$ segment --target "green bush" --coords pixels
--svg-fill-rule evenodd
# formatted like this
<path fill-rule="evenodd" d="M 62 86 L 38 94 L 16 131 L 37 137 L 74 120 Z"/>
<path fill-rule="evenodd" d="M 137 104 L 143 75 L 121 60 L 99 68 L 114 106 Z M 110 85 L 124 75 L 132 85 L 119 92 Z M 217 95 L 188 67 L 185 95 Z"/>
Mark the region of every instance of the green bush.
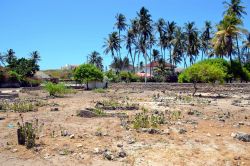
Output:
<path fill-rule="evenodd" d="M 178 80 L 181 84 L 184 80 L 185 81 L 192 83 L 193 83 L 195 89 L 193 95 L 195 95 L 197 88 L 196 84 L 199 83 L 215 83 L 216 81 L 223 82 L 226 76 L 226 75 L 225 71 L 223 67 L 217 64 L 203 63 L 199 63 L 195 64 L 186 69 L 181 75 L 180 74 Z"/>
<path fill-rule="evenodd" d="M 88 90 L 88 83 L 91 81 L 103 81 L 104 75 L 101 70 L 96 67 L 95 65 L 89 64 L 83 64 L 76 68 L 76 70 L 74 72 L 74 79 L 79 82 L 82 83 L 86 83 L 87 87 Z"/>
<path fill-rule="evenodd" d="M 21 78 L 21 77 L 17 72 L 13 71 L 9 71 L 8 74 L 9 79 L 8 77 L 9 81 L 14 82 L 20 82 Z"/>
<path fill-rule="evenodd" d="M 47 84 L 46 82 L 44 89 L 48 92 L 50 96 L 58 96 L 63 95 L 69 93 L 71 93 L 71 90 L 66 87 L 63 83 L 56 84 L 49 82 Z"/>

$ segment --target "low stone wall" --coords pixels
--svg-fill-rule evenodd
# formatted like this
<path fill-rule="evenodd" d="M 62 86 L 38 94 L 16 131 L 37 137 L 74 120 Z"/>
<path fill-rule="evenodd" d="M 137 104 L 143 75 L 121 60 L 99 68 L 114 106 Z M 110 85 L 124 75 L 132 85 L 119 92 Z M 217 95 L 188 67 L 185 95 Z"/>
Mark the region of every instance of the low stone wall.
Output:
<path fill-rule="evenodd" d="M 192 92 L 194 88 L 193 89 L 193 84 L 185 83 L 181 84 L 177 83 L 146 83 L 148 84 L 142 83 L 111 83 L 110 85 L 109 83 L 109 88 L 116 89 L 122 89 L 149 90 L 166 90 L 184 92 Z M 245 94 L 250 93 L 250 83 L 234 83 L 230 84 L 215 85 L 211 84 L 197 84 L 198 90 L 198 92 L 219 92 L 217 93 L 226 92 L 232 92 L 247 93 Z"/>

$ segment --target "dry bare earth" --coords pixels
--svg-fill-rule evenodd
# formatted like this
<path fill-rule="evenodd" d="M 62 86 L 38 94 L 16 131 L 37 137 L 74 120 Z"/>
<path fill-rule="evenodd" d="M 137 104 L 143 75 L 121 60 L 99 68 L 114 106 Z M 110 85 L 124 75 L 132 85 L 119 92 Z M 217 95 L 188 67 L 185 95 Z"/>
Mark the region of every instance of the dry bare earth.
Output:
<path fill-rule="evenodd" d="M 153 91 L 148 89 L 144 91 L 140 88 L 136 89 L 126 89 L 122 88 L 116 88 L 110 89 L 105 93 L 97 93 L 90 91 L 80 91 L 76 94 L 67 96 L 62 98 L 51 98 L 46 101 L 50 104 L 40 108 L 37 112 L 29 112 L 23 114 L 25 121 L 29 121 L 37 117 L 40 123 L 45 123 L 40 135 L 40 139 L 36 141 L 40 146 L 34 149 L 28 150 L 23 146 L 17 145 L 17 135 L 16 137 L 17 122 L 20 121 L 19 113 L 10 112 L 0 113 L 0 117 L 4 117 L 5 119 L 0 120 L 0 165 L 93 165 L 172 165 L 250 165 L 250 143 L 241 141 L 231 137 L 231 133 L 242 132 L 250 134 L 250 95 L 233 91 L 218 97 L 216 93 L 207 93 L 201 92 L 202 96 L 194 99 L 188 96 L 182 91 L 177 89 L 175 92 L 158 90 Z M 94 107 L 97 101 L 110 100 L 110 99 L 132 103 L 137 103 L 151 111 L 156 110 L 165 114 L 167 123 L 159 126 L 160 134 L 150 134 L 146 132 L 136 131 L 129 123 L 129 129 L 122 128 L 120 119 L 117 117 L 105 117 L 85 118 L 76 116 L 77 111 L 90 107 Z M 20 98 L 29 98 L 44 99 L 47 94 L 40 91 L 31 91 L 28 93 L 19 93 Z M 141 111 L 117 111 L 106 111 L 109 112 L 126 112 L 130 117 L 130 121 L 134 114 Z M 105 149 L 108 150 L 108 155 L 111 155 L 112 160 L 104 159 Z M 181 115 L 176 118 L 170 117 L 180 110 Z M 59 111 L 51 111 L 54 105 L 59 108 Z M 68 136 L 61 136 L 61 132 L 66 132 Z M 123 157 L 121 152 L 125 152 L 127 156 Z M 10 127 L 13 123 L 14 128 Z"/>

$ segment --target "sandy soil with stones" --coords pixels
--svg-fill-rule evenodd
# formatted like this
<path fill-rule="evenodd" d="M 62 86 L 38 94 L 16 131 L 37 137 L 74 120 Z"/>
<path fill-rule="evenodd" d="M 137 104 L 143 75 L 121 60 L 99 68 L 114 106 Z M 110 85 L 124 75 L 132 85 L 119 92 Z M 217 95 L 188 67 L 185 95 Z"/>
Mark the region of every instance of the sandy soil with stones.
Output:
<path fill-rule="evenodd" d="M 196 97 L 192 98 L 186 93 L 164 91 L 160 91 L 121 89 L 109 89 L 104 93 L 99 93 L 92 91 L 86 91 L 78 90 L 77 93 L 58 98 L 47 98 L 48 94 L 41 90 L 37 91 L 31 91 L 24 93 L 18 92 L 21 99 L 30 98 L 45 101 L 46 105 L 39 108 L 37 112 L 22 113 L 25 121 L 30 121 L 35 118 L 39 118 L 39 123 L 44 123 L 42 130 L 39 134 L 39 139 L 36 141 L 37 147 L 28 150 L 23 146 L 17 144 L 17 122 L 20 122 L 19 113 L 9 111 L 0 113 L 1 120 L 0 121 L 0 165 L 6 166 L 37 165 L 97 165 L 117 166 L 132 165 L 137 166 L 194 165 L 250 165 L 250 143 L 241 141 L 232 137 L 234 132 L 242 132 L 250 134 L 250 94 L 236 93 L 236 92 L 225 94 L 222 97 L 212 93 L 198 93 Z M 162 125 L 158 126 L 159 133 L 152 134 L 134 129 L 132 124 L 128 123 L 128 128 L 121 127 L 121 119 L 117 117 L 100 117 L 86 118 L 77 116 L 77 111 L 96 106 L 96 102 L 104 100 L 115 100 L 139 104 L 141 109 L 143 107 L 151 111 L 156 110 L 165 114 L 167 123 Z M 141 110 L 120 110 L 106 111 L 107 113 L 125 112 L 131 120 L 135 114 L 142 111 Z M 177 111 L 182 113 L 176 118 L 169 118 L 167 115 Z M 104 155 L 104 150 L 108 150 L 112 156 L 112 160 L 108 160 Z M 53 107 L 57 107 L 60 111 L 50 111 Z M 68 136 L 62 136 L 60 132 L 67 132 Z M 119 155 L 121 151 L 125 152 L 126 156 Z"/>

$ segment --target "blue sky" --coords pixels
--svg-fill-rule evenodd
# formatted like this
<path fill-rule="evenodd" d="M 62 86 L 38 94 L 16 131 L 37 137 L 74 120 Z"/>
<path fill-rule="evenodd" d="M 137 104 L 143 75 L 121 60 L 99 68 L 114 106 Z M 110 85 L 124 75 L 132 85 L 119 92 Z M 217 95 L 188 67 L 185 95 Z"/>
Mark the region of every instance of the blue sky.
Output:
<path fill-rule="evenodd" d="M 224 11 L 223 0 L 0 0 L 0 52 L 6 52 L 6 50 L 12 48 L 18 57 L 27 57 L 31 51 L 38 50 L 42 58 L 40 63 L 41 69 L 55 69 L 68 64 L 80 64 L 86 62 L 86 56 L 95 49 L 103 55 L 105 67 L 112 61 L 111 55 L 104 55 L 102 46 L 105 38 L 108 34 L 114 30 L 115 15 L 122 12 L 129 19 L 134 18 L 142 6 L 145 6 L 151 14 L 154 21 L 161 17 L 169 21 L 175 21 L 181 26 L 188 21 L 195 21 L 199 28 L 203 27 L 204 21 L 209 20 L 216 24 L 222 19 L 222 12 Z M 245 17 L 244 25 L 250 31 L 250 17 L 249 0 L 243 0 L 244 4 L 247 8 L 249 15 Z"/>

